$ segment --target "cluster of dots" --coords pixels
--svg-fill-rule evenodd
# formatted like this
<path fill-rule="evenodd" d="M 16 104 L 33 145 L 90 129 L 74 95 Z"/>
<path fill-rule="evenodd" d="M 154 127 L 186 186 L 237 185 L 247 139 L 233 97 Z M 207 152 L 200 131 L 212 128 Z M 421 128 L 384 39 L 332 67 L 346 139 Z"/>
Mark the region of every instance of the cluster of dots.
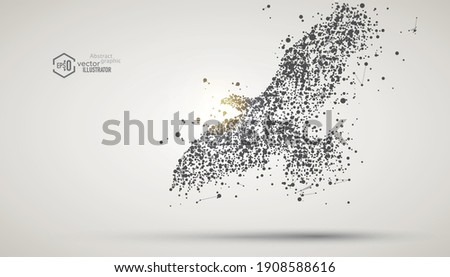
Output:
<path fill-rule="evenodd" d="M 356 6 L 335 3 L 332 14 L 325 16 L 321 15 L 321 21 L 312 27 L 300 40 L 293 42 L 293 36 L 288 36 L 282 49 L 286 51 L 279 64 L 279 68 L 266 90 L 257 97 L 251 98 L 233 95 L 221 101 L 235 108 L 242 114 L 217 126 L 211 126 L 199 139 L 192 141 L 190 146 L 179 160 L 173 172 L 173 180 L 170 190 L 178 193 L 179 197 L 188 199 L 193 191 L 201 192 L 205 186 L 214 185 L 221 188 L 227 186 L 223 179 L 232 174 L 243 177 L 250 168 L 264 172 L 255 177 L 260 178 L 271 174 L 270 160 L 279 156 L 279 162 L 285 178 L 278 182 L 301 202 L 306 195 L 316 194 L 325 185 L 333 185 L 351 180 L 344 177 L 350 165 L 351 155 L 357 151 L 350 146 L 351 137 L 343 139 L 333 129 L 324 136 L 312 138 L 304 132 L 306 127 L 316 133 L 320 130 L 309 124 L 309 120 L 314 119 L 325 113 L 325 104 L 348 105 L 349 100 L 356 98 L 356 91 L 352 96 L 345 92 L 337 92 L 336 86 L 343 82 L 353 85 L 363 85 L 365 76 L 360 80 L 356 74 L 344 75 L 350 57 L 374 45 L 369 42 L 374 38 L 379 38 L 385 29 L 378 29 L 378 23 L 369 17 L 364 4 Z M 200 200 L 223 198 L 224 192 L 218 194 Z M 362 63 L 370 56 L 366 55 L 356 56 Z M 380 55 L 378 50 L 372 57 Z M 202 82 L 210 84 L 206 78 Z"/>

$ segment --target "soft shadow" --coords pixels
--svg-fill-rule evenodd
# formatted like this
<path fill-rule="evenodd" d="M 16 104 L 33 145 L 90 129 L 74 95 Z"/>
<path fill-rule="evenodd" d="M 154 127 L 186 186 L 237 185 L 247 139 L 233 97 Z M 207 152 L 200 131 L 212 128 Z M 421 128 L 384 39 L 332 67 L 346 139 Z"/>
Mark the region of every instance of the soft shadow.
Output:
<path fill-rule="evenodd" d="M 255 232 L 197 232 L 193 233 L 183 232 L 146 233 L 136 234 L 130 234 L 126 237 L 141 240 L 150 240 L 154 239 L 161 240 L 212 240 L 235 241 L 341 241 L 358 240 L 362 241 L 367 240 L 379 240 L 393 238 L 398 238 L 400 234 L 387 233 L 365 232 L 324 231 L 311 231 L 305 232 L 301 231 L 279 232 L 281 231 L 263 232 L 257 231 Z"/>

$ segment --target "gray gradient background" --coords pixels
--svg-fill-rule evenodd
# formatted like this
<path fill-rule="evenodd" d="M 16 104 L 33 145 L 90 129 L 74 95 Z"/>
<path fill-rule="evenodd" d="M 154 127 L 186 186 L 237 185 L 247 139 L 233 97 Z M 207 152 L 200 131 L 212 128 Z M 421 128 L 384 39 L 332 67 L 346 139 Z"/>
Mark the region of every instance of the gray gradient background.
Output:
<path fill-rule="evenodd" d="M 123 110 L 130 110 L 133 117 L 143 120 L 170 119 L 176 110 L 185 115 L 191 111 L 206 116 L 231 87 L 231 82 L 240 81 L 245 87 L 240 93 L 253 97 L 266 88 L 278 65 L 275 55 L 280 40 L 291 34 L 297 39 L 317 21 L 309 16 L 317 12 L 327 13 L 331 10 L 329 1 L 8 1 L 0 0 L 0 256 L 176 256 L 180 255 L 359 256 L 450 256 L 450 187 L 448 129 L 450 22 L 448 1 L 375 1 L 381 11 L 380 22 L 388 31 L 383 43 L 386 54 L 366 77 L 372 78 L 370 85 L 358 89 L 358 100 L 345 112 L 360 119 L 352 132 L 363 163 L 355 162 L 350 176 L 353 180 L 299 203 L 286 195 L 282 188 L 270 187 L 263 182 L 247 179 L 247 188 L 239 190 L 239 198 L 227 197 L 197 205 L 189 203 L 178 204 L 176 197 L 168 191 L 174 166 L 186 147 L 173 144 L 162 146 L 102 146 L 102 122 L 112 118 L 121 119 Z M 112 54 L 123 61 L 110 75 L 92 75 L 76 73 L 64 80 L 52 73 L 52 58 L 65 52 L 79 60 L 86 60 L 90 53 Z M 419 17 L 418 35 L 398 33 L 413 27 L 415 16 Z M 208 77 L 212 83 L 205 92 L 202 77 Z M 260 10 L 269 3 L 273 6 L 268 12 Z M 302 13 L 306 19 L 302 24 L 297 18 Z M 387 77 L 386 82 L 376 81 L 383 75 Z M 392 54 L 398 49 L 401 53 L 400 58 Z"/>

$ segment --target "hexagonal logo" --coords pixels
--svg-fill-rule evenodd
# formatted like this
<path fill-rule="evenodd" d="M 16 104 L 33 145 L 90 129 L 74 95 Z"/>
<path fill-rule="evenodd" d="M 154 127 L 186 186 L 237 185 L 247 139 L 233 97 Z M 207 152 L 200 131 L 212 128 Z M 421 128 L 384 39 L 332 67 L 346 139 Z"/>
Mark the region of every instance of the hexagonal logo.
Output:
<path fill-rule="evenodd" d="M 53 72 L 63 78 L 65 78 L 74 73 L 75 73 L 75 59 L 67 54 L 65 53 L 64 53 L 60 55 L 53 59 L 53 68 L 54 66 Z"/>

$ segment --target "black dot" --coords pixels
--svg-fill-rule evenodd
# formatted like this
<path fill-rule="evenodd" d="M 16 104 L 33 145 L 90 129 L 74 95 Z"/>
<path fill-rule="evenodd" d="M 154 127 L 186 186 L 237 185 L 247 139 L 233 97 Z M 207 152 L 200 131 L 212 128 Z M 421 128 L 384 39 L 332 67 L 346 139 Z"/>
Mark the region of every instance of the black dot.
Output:
<path fill-rule="evenodd" d="M 364 8 L 365 6 L 365 4 L 363 3 L 359 5 L 361 6 L 359 7 Z"/>
<path fill-rule="evenodd" d="M 176 134 L 176 137 L 180 137 L 180 132 L 176 132 L 175 136 Z"/>
<path fill-rule="evenodd" d="M 397 51 L 396 50 L 395 55 L 399 55 L 399 51 Z"/>

